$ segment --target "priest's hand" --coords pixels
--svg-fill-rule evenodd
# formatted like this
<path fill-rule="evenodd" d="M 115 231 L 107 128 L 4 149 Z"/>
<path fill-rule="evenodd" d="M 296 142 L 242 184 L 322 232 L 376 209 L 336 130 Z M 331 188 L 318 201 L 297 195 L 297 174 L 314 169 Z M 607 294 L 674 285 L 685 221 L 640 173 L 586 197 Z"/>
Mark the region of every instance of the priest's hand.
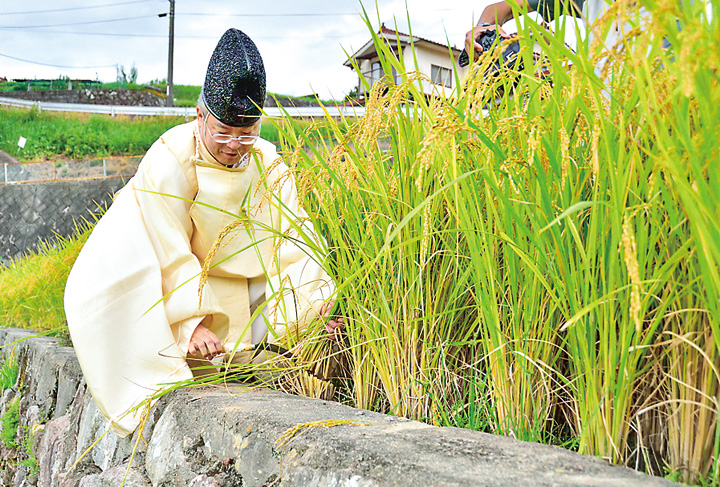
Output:
<path fill-rule="evenodd" d="M 325 324 L 325 328 L 328 333 L 330 338 L 334 340 L 339 340 L 341 332 L 345 326 L 345 317 L 330 317 L 330 314 L 335 304 L 335 301 L 328 301 L 321 306 L 320 313 L 321 318 L 330 318 L 329 321 Z"/>
<path fill-rule="evenodd" d="M 216 356 L 224 352 L 224 347 L 216 335 L 205 326 L 203 324 L 199 324 L 195 329 L 190 339 L 188 349 L 188 354 L 193 355 L 200 355 L 206 359 L 211 360 Z"/>

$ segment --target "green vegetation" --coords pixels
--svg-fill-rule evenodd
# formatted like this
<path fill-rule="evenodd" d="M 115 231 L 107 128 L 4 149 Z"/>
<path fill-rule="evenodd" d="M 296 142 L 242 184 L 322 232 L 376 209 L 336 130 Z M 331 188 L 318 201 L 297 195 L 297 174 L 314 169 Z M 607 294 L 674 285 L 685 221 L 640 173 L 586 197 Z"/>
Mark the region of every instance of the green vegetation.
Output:
<path fill-rule="evenodd" d="M 13 352 L 4 362 L 0 368 L 0 392 L 4 391 L 11 388 L 16 384 L 19 372 L 19 366 L 17 361 L 15 358 Z"/>
<path fill-rule="evenodd" d="M 17 438 L 19 419 L 19 397 L 15 397 L 10 403 L 0 421 L 1 430 L 0 431 L 0 439 L 7 448 L 14 449 L 18 447 Z"/>
<path fill-rule="evenodd" d="M 139 84 L 134 81 L 119 81 L 106 83 L 97 81 L 71 82 L 69 76 L 62 76 L 55 80 L 31 80 L 20 82 L 12 81 L 0 84 L 0 92 L 31 91 L 65 90 L 69 87 L 74 90 L 86 89 L 107 90 L 116 90 L 120 89 L 131 90 L 148 91 L 158 94 L 165 99 L 167 91 L 167 80 L 153 80 L 146 84 Z M 192 107 L 196 106 L 202 87 L 193 85 L 183 85 L 173 84 L 173 91 L 174 106 L 183 107 Z M 278 94 L 268 93 L 268 98 L 277 97 L 283 99 L 317 102 L 316 98 L 312 95 L 296 97 Z M 334 100 L 320 100 L 327 105 L 333 104 Z"/>
<path fill-rule="evenodd" d="M 19 460 L 18 464 L 28 467 L 30 476 L 38 474 L 40 469 L 38 461 L 33 450 L 34 436 L 31 432 L 21 438 L 21 446 L 24 458 Z"/>
<path fill-rule="evenodd" d="M 174 94 L 173 95 L 175 106 L 186 107 L 192 107 L 196 106 L 202 87 L 190 85 L 173 85 Z M 276 97 L 285 100 L 302 100 L 316 102 L 317 98 L 310 96 L 306 96 L 296 97 L 271 93 L 268 93 L 268 98 L 272 98 Z M 160 93 L 164 95 L 166 92 L 166 83 L 164 79 L 160 82 L 153 82 L 151 85 L 159 90 Z M 323 103 L 330 104 L 335 103 L 331 100 L 327 100 Z"/>
<path fill-rule="evenodd" d="M 83 224 L 78 226 L 77 234 L 70 238 L 57 237 L 55 245 L 42 244 L 38 252 L 16 260 L 8 267 L 0 267 L 0 326 L 29 328 L 40 331 L 54 331 L 57 336 L 68 337 L 63 302 L 65 283 L 74 262 L 89 234 L 90 224 Z"/>
<path fill-rule="evenodd" d="M 19 427 L 20 421 L 20 397 L 19 393 L 6 405 L 6 410 L 0 421 L 0 440 L 7 449 L 17 449 L 15 455 L 3 458 L 3 462 L 16 463 L 29 467 L 32 476 L 37 474 L 39 470 L 37 459 L 33 451 L 34 434 L 36 426 Z M 0 393 L 15 386 L 18 382 L 19 368 L 14 349 L 5 359 L 0 369 Z M 40 421 L 45 422 L 47 418 Z"/>
<path fill-rule="evenodd" d="M 162 133 L 176 125 L 187 122 L 184 117 L 114 117 L 107 115 L 95 115 L 49 112 L 41 112 L 37 108 L 23 109 L 0 107 L 0 149 L 24 161 L 43 159 L 50 160 L 61 158 L 91 158 L 95 157 L 144 154 Z M 272 124 L 266 122 L 261 129 L 261 137 L 271 141 L 278 141 L 278 132 Z M 27 138 L 26 146 L 19 151 L 17 143 L 20 136 Z"/>
<path fill-rule="evenodd" d="M 19 420 L 19 396 L 15 396 L 6 407 L 6 411 L 0 420 L 0 439 L 7 448 L 13 449 L 18 446 L 17 439 Z M 5 359 L 0 369 L 0 393 L 15 386 L 18 378 L 19 368 L 13 351 Z"/>
<path fill-rule="evenodd" d="M 453 98 L 425 100 L 419 77 L 404 74 L 402 84 L 374 84 L 362 120 L 325 123 L 336 135 L 332 142 L 317 136 L 317 126 L 282 128 L 289 163 L 297 173 L 299 190 L 331 258 L 328 269 L 338 285 L 338 311 L 348 322 L 339 356 L 346 372 L 334 385 L 341 397 L 355 405 L 444 425 L 464 425 L 523 439 L 564 445 L 578 451 L 659 474 L 668 473 L 685 482 L 719 483 L 720 428 L 717 421 L 720 377 L 720 159 L 720 111 L 718 21 L 707 22 L 697 5 L 643 3 L 654 19 L 631 32 L 611 55 L 600 45 L 582 44 L 576 55 L 552 37 L 541 61 L 552 73 L 550 79 L 507 72 L 486 80 L 482 74 L 492 60 L 488 56 L 476 64 Z M 322 326 L 313 325 L 304 333 L 289 335 L 282 344 L 294 352 L 288 375 L 302 365 L 317 372 L 329 350 Z M 641 24 L 635 4 L 619 2 L 596 29 L 607 29 L 619 13 L 632 27 Z M 404 69 L 389 45 L 375 38 L 386 74 Z M 327 384 L 297 373 L 296 389 L 310 395 L 327 395 Z M 522 37 L 525 66 L 531 65 L 530 32 L 537 38 L 543 29 L 529 21 Z M 663 37 L 676 48 L 661 49 Z"/>
<path fill-rule="evenodd" d="M 187 85 L 181 85 L 173 84 L 173 92 L 174 106 L 183 107 L 195 107 L 201 92 L 201 86 Z M 154 80 L 149 83 L 142 88 L 152 87 L 153 91 L 166 98 L 167 88 L 166 80 Z"/>
<path fill-rule="evenodd" d="M 468 427 L 558 445 L 689 483 L 720 485 L 720 426 L 717 421 L 720 384 L 720 152 L 719 21 L 706 22 L 699 4 L 641 2 L 654 19 L 631 32 L 611 56 L 598 45 L 582 44 L 575 55 L 555 38 L 549 38 L 543 62 L 552 72 L 550 79 L 506 72 L 487 80 L 481 75 L 492 60 L 488 56 L 475 65 L 452 99 L 425 99 L 420 77 L 406 73 L 400 86 L 379 83 L 372 87 L 363 119 L 302 124 L 288 119 L 274 124 L 285 144 L 285 158 L 296 174 L 299 193 L 324 241 L 319 243 L 330 257 L 326 266 L 338 285 L 337 310 L 348 322 L 340 344 L 330 344 L 320 323 L 287 335 L 281 344 L 293 353 L 252 369 L 268 368 L 282 388 L 317 397 L 334 397 L 357 406 L 420 419 L 436 424 Z M 632 27 L 640 23 L 635 3 L 621 1 L 596 25 L 599 33 L 621 14 Z M 403 60 L 395 58 L 391 46 L 375 38 L 385 73 L 403 72 Z M 530 32 L 538 38 L 542 28 L 528 21 L 522 37 L 526 65 L 531 65 Z M 42 264 L 17 278 L 42 272 Z M 341 371 L 333 381 L 327 379 L 332 368 Z M 661 49 L 663 37 L 675 48 Z"/>
<path fill-rule="evenodd" d="M 67 90 L 69 85 L 74 89 L 97 89 L 103 84 L 97 81 L 79 82 L 71 83 L 69 76 L 62 76 L 55 80 L 31 80 L 20 82 L 11 81 L 0 84 L 0 93 L 4 92 L 25 91 Z"/>
<path fill-rule="evenodd" d="M 136 155 L 144 153 L 161 134 L 170 128 L 184 122 L 184 118 L 176 117 L 138 117 L 134 118 L 50 112 L 41 112 L 37 108 L 27 109 L 15 109 L 0 107 L 0 149 L 10 154 L 15 155 L 21 160 L 52 159 L 59 156 L 68 158 L 93 157 L 112 155 Z M 17 141 L 21 136 L 26 138 L 27 142 L 24 149 L 18 151 Z"/>
<path fill-rule="evenodd" d="M 201 86 L 185 85 L 173 85 L 174 94 L 173 95 L 175 106 L 186 107 L 196 107 L 201 90 Z M 163 89 L 165 89 L 165 85 L 163 85 Z"/>

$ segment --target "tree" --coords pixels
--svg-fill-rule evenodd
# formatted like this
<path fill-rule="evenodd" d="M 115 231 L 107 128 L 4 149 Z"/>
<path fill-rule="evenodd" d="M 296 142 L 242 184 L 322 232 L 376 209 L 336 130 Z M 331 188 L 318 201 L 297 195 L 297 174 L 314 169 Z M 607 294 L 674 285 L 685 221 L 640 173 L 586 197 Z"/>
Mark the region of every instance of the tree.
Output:
<path fill-rule="evenodd" d="M 121 87 L 125 87 L 128 83 L 133 84 L 137 84 L 137 75 L 138 77 L 137 69 L 133 61 L 133 64 L 128 73 L 127 71 L 126 73 L 124 65 L 120 65 L 118 68 L 117 78 L 118 86 Z"/>

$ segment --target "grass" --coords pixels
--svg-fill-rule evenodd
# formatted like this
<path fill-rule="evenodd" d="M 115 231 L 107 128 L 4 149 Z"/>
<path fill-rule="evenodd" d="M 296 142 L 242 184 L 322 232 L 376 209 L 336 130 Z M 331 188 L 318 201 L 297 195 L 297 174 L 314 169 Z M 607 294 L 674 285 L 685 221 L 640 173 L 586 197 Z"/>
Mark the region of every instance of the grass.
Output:
<path fill-rule="evenodd" d="M 27 109 L 0 108 L 0 149 L 24 161 L 61 157 L 68 158 L 92 157 L 112 155 L 136 155 L 145 152 L 162 133 L 174 126 L 184 122 L 184 118 L 176 117 L 138 117 L 134 118 L 65 113 L 41 112 L 37 108 Z M 26 146 L 19 151 L 17 143 L 20 136 L 27 138 Z"/>
<path fill-rule="evenodd" d="M 34 432 L 37 425 L 20 427 L 20 397 L 19 392 L 7 403 L 5 412 L 0 420 L 0 440 L 6 448 L 18 450 L 10 462 L 16 461 L 20 464 L 28 467 L 32 475 L 36 475 L 39 471 L 39 466 L 33 450 Z M 15 356 L 15 348 L 6 356 L 0 368 L 0 392 L 16 387 L 19 374 L 19 365 Z M 22 386 L 17 386 L 18 391 L 22 390 Z M 18 461 L 17 457 L 18 453 L 22 459 Z"/>
<path fill-rule="evenodd" d="M 38 80 L 30 80 L 30 82 L 19 82 L 13 81 L 5 82 L 0 84 L 0 93 L 4 92 L 25 91 L 64 90 L 68 88 L 69 78 L 67 77 L 60 77 L 55 80 L 40 81 Z M 73 89 L 91 89 L 101 87 L 102 83 L 92 81 L 90 82 L 73 83 Z"/>
<path fill-rule="evenodd" d="M 7 404 L 7 408 L 0 421 L 0 439 L 6 448 L 15 448 L 18 446 L 17 439 L 19 420 L 19 397 L 16 397 Z M 0 369 L 0 393 L 15 386 L 18 378 L 19 370 L 18 363 L 13 351 L 5 359 Z"/>
<path fill-rule="evenodd" d="M 68 337 L 63 300 L 65 283 L 74 262 L 90 232 L 90 223 L 78 224 L 76 235 L 69 238 L 57 237 L 54 245 L 41 244 L 38 251 L 16 260 L 7 267 L 0 266 L 0 322 L 1 326 L 28 328 L 43 332 L 52 332 L 63 337 Z"/>
<path fill-rule="evenodd" d="M 5 412 L 0 420 L 0 439 L 6 448 L 13 449 L 18 448 L 17 438 L 19 419 L 19 397 L 16 397 L 9 403 Z"/>
<path fill-rule="evenodd" d="M 107 156 L 134 155 L 142 154 L 167 130 L 186 121 L 184 117 L 113 117 L 106 115 L 95 115 L 49 112 L 41 112 L 37 108 L 23 109 L 0 107 L 0 149 L 22 161 L 47 160 L 62 158 L 87 158 Z M 261 136 L 270 141 L 277 141 L 279 136 L 273 124 L 265 123 L 261 128 Z M 17 143 L 21 136 L 27 139 L 24 149 L 19 149 Z"/>
<path fill-rule="evenodd" d="M 196 107 L 201 90 L 201 86 L 185 85 L 173 85 L 173 97 L 175 106 L 186 107 Z M 165 85 L 161 88 L 165 89 Z"/>
<path fill-rule="evenodd" d="M 0 368 L 0 393 L 15 386 L 19 373 L 19 365 L 13 351 L 5 360 Z"/>

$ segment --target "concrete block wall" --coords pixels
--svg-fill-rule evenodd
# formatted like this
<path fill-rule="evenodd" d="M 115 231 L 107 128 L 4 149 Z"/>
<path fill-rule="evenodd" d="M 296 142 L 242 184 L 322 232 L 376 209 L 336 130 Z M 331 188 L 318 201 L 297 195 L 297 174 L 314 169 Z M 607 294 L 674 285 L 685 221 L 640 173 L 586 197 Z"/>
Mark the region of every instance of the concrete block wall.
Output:
<path fill-rule="evenodd" d="M 2 415 L 12 402 L 19 399 L 21 443 L 28 444 L 27 437 L 32 436 L 32 454 L 37 458 L 37 470 L 21 464 L 30 450 L 2 448 L 0 486 L 118 487 L 124 480 L 127 487 L 214 486 L 357 486 L 566 486 L 663 487 L 677 484 L 555 447 L 533 444 L 498 436 L 454 428 L 441 428 L 349 407 L 333 402 L 305 398 L 239 384 L 178 390 L 165 396 L 151 411 L 144 430 L 122 440 L 106 430 L 106 425 L 88 392 L 72 349 L 61 345 L 56 338 L 38 337 L 26 330 L 0 329 L 1 354 L 7 356 L 13 349 L 21 367 L 18 383 L 2 394 Z"/>
<path fill-rule="evenodd" d="M 91 215 L 110 205 L 112 195 L 127 182 L 119 177 L 113 179 L 101 179 L 0 185 L 0 263 L 5 265 L 29 251 L 36 250 L 40 240 L 53 242 L 59 235 L 65 237 L 72 235 L 75 229 L 75 221 L 84 218 L 91 219 Z"/>

